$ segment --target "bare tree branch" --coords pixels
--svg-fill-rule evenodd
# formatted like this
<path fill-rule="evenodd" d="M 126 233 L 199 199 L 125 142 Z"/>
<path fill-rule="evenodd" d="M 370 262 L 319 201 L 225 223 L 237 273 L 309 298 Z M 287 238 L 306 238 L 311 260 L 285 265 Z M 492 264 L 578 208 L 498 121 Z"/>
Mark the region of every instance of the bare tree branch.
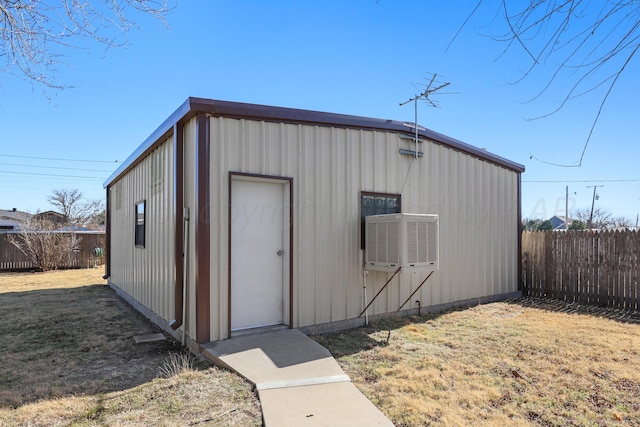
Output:
<path fill-rule="evenodd" d="M 593 215 L 591 228 L 594 229 L 605 230 L 617 227 L 626 226 L 631 226 L 631 220 L 621 217 L 614 217 L 613 214 L 602 208 L 596 207 L 593 211 Z M 582 209 L 576 209 L 573 213 L 573 218 L 580 221 L 588 225 L 591 218 L 591 208 L 584 208 Z"/>
<path fill-rule="evenodd" d="M 22 222 L 19 233 L 8 235 L 8 241 L 36 264 L 41 271 L 55 270 L 72 264 L 72 258 L 79 245 L 82 239 L 75 233 L 57 231 L 58 225 L 34 214 L 29 220 Z"/>
<path fill-rule="evenodd" d="M 552 69 L 544 84 L 527 102 L 532 102 L 551 92 L 557 93 L 556 86 L 566 79 L 572 82 L 564 91 L 564 95 L 555 108 L 546 113 L 530 119 L 535 120 L 555 114 L 566 106 L 572 100 L 604 87 L 605 91 L 594 117 L 578 161 L 574 164 L 557 164 L 546 162 L 557 166 L 572 167 L 581 167 L 588 146 L 606 103 L 623 73 L 640 48 L 640 0 L 609 0 L 601 2 L 586 0 L 533 0 L 522 3 L 499 0 L 507 30 L 507 34 L 491 38 L 508 44 L 500 57 L 508 50 L 518 45 L 532 61 L 514 84 L 520 83 L 538 69 Z M 490 0 L 480 0 L 460 28 L 468 24 L 471 16 L 476 14 L 482 3 L 494 3 Z M 453 38 L 458 36 L 460 29 Z"/>
<path fill-rule="evenodd" d="M 82 192 L 76 189 L 71 190 L 65 189 L 53 190 L 47 199 L 50 204 L 60 211 L 59 213 L 63 214 L 71 225 L 83 227 L 89 224 L 96 217 L 100 215 L 104 209 L 104 202 L 97 200 L 85 200 Z"/>
<path fill-rule="evenodd" d="M 21 75 L 48 88 L 61 89 L 69 86 L 57 84 L 56 73 L 63 60 L 65 49 L 80 47 L 80 41 L 91 40 L 107 47 L 116 47 L 125 44 L 124 36 L 135 24 L 129 12 L 148 14 L 157 18 L 166 25 L 165 16 L 171 8 L 168 0 L 54 0 L 48 1 L 0 0 L 0 71 Z"/>

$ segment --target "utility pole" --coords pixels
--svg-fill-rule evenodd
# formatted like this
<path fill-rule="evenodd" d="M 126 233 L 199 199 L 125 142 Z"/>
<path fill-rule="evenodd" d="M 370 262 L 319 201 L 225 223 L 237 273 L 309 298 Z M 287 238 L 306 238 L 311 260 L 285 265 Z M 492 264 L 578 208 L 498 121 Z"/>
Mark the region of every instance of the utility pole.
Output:
<path fill-rule="evenodd" d="M 594 208 L 594 204 L 596 199 L 597 194 L 596 193 L 596 189 L 599 187 L 604 187 L 604 185 L 595 185 L 593 186 L 587 186 L 587 188 L 594 188 L 593 194 L 591 211 L 589 220 L 588 225 L 588 229 L 591 230 L 592 228 L 592 224 Z"/>
<path fill-rule="evenodd" d="M 565 219 L 564 223 L 565 227 L 564 226 L 565 231 L 568 231 L 569 227 L 569 222 L 568 224 L 569 218 L 568 214 L 569 210 L 568 206 L 569 204 L 568 200 L 569 196 L 569 192 L 568 185 L 566 186 L 565 205 Z M 577 194 L 575 191 L 573 194 Z"/>
<path fill-rule="evenodd" d="M 565 212 L 565 219 L 564 223 L 565 227 L 565 231 L 568 231 L 568 219 L 569 221 L 568 212 L 568 197 L 569 193 L 568 188 L 568 184 L 566 187 Z"/>
<path fill-rule="evenodd" d="M 449 82 L 442 84 L 434 88 L 431 87 L 435 80 L 438 74 L 434 74 L 426 89 L 423 92 L 404 102 L 398 105 L 403 106 L 410 102 L 414 101 L 414 114 L 415 136 L 415 158 L 418 158 L 418 142 L 419 138 L 418 127 L 418 110 L 417 103 L 418 99 L 422 98 L 432 106 L 437 107 L 436 103 L 429 99 L 429 96 L 433 93 L 449 85 Z"/>

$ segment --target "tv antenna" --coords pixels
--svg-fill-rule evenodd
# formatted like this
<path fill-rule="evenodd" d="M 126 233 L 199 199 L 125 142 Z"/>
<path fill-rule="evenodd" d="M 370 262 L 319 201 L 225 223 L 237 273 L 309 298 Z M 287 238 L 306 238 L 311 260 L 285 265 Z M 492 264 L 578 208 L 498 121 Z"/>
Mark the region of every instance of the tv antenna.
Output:
<path fill-rule="evenodd" d="M 418 118 L 418 100 L 422 99 L 431 106 L 438 109 L 437 103 L 430 99 L 430 95 L 449 85 L 449 82 L 443 83 L 433 88 L 437 74 L 438 73 L 434 73 L 425 90 L 406 101 L 399 104 L 401 107 L 411 102 L 414 102 L 414 117 L 415 139 L 415 151 L 414 158 L 418 158 L 418 141 L 419 137 Z"/>

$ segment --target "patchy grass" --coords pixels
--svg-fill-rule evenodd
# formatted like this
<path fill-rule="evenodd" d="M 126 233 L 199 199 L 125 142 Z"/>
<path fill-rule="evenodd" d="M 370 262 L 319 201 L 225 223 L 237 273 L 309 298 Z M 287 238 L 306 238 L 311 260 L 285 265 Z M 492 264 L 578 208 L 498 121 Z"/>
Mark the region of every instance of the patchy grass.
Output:
<path fill-rule="evenodd" d="M 640 315 L 583 307 L 532 299 L 521 299 L 413 318 L 381 320 L 370 326 L 336 334 L 314 337 L 331 351 L 353 381 L 397 426 L 450 425 L 640 425 Z M 133 336 L 160 331 L 105 286 L 100 269 L 0 275 L 0 309 L 5 326 L 0 333 L 0 426 L 188 425 L 261 425 L 260 406 L 250 385 L 236 375 L 189 356 L 171 340 L 134 345 Z"/>
<path fill-rule="evenodd" d="M 234 374 L 214 367 L 187 354 L 172 340 L 135 344 L 132 337 L 161 331 L 106 287 L 101 268 L 34 273 L 0 274 L 0 306 L 4 327 L 0 333 L 0 425 L 14 426 L 27 425 L 179 425 L 194 424 L 221 425 L 261 425 L 261 414 L 258 401 L 249 384 Z"/>
<path fill-rule="evenodd" d="M 495 303 L 428 316 L 380 321 L 363 328 L 315 338 L 330 350 L 357 387 L 398 426 L 447 425 L 640 425 L 640 324 L 636 321 L 620 321 L 616 311 L 567 309 L 568 305 L 529 299 Z"/>

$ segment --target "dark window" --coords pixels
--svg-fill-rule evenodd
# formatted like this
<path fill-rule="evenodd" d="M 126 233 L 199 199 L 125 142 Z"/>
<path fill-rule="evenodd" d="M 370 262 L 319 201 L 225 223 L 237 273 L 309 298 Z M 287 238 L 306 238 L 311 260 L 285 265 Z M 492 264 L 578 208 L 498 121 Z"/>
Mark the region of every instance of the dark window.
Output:
<path fill-rule="evenodd" d="M 370 192 L 361 192 L 361 249 L 365 248 L 365 216 L 375 215 L 399 213 L 401 212 L 401 195 L 397 194 L 376 193 Z"/>
<path fill-rule="evenodd" d="M 144 201 L 135 204 L 135 247 L 145 247 L 145 206 L 146 202 Z"/>

